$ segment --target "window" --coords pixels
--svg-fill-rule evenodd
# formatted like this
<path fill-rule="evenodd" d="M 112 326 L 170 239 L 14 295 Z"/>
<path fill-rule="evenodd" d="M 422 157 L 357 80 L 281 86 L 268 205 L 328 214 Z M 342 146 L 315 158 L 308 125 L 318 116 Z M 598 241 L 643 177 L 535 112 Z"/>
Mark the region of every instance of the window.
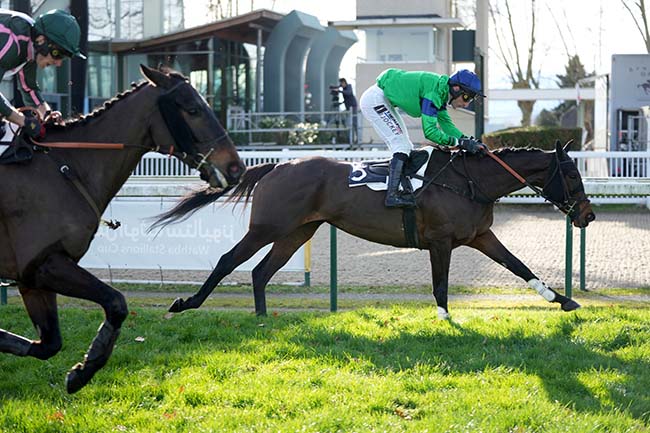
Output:
<path fill-rule="evenodd" d="M 436 55 L 435 44 L 435 29 L 431 27 L 388 27 L 390 28 L 370 29 L 366 30 L 366 44 L 367 62 L 374 62 L 404 63 L 408 62 L 425 62 L 429 63 L 434 61 Z"/>

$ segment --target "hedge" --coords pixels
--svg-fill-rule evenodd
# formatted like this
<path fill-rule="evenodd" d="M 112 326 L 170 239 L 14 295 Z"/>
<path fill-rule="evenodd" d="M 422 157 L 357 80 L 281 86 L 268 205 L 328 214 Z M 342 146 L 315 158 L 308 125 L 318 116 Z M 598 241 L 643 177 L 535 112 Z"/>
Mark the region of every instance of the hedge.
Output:
<path fill-rule="evenodd" d="M 554 150 L 556 140 L 560 140 L 563 145 L 570 140 L 574 140 L 569 149 L 576 151 L 581 150 L 581 144 L 582 128 L 569 128 L 549 127 L 533 126 L 531 127 L 521 127 L 505 129 L 482 135 L 482 141 L 491 149 L 495 149 L 505 147 L 533 147 L 545 150 Z"/>

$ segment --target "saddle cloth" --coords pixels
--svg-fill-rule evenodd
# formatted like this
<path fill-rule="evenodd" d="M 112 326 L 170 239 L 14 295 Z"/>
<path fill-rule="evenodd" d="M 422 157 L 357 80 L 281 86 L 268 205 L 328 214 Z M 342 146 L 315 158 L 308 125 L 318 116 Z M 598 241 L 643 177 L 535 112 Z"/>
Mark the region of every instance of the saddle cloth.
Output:
<path fill-rule="evenodd" d="M 390 159 L 383 161 L 365 161 L 353 162 L 351 172 L 348 179 L 349 183 L 349 187 L 366 186 L 375 191 L 383 191 L 387 190 L 387 185 Z M 419 179 L 410 178 L 408 167 L 413 159 L 421 159 L 426 151 L 426 158 L 417 171 L 418 176 L 423 177 L 429 162 L 433 148 L 428 146 L 421 150 L 412 152 L 404 174 L 409 177 L 413 187 L 413 191 L 417 191 L 422 185 L 423 181 Z M 414 157 L 415 153 L 419 157 Z M 400 190 L 402 188 L 400 183 Z"/>

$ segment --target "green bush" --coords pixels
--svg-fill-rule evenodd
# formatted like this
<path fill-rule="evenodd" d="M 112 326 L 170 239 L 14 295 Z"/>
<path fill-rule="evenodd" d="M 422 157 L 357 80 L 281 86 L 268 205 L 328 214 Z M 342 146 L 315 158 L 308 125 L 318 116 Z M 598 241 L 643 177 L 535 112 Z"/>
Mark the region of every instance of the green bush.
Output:
<path fill-rule="evenodd" d="M 562 145 L 566 144 L 569 140 L 573 140 L 569 150 L 581 150 L 581 142 L 582 128 L 568 128 L 548 127 L 534 126 L 532 127 L 524 127 L 510 128 L 493 132 L 482 136 L 482 141 L 491 149 L 495 149 L 505 147 L 533 147 L 545 150 L 554 150 L 556 140 L 560 140 Z"/>

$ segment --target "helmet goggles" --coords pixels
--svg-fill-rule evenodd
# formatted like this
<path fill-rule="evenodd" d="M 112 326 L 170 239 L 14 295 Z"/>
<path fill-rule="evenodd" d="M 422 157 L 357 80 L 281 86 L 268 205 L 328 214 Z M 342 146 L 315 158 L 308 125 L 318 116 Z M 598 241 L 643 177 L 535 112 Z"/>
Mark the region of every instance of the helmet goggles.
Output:
<path fill-rule="evenodd" d="M 55 44 L 50 42 L 49 44 L 48 42 L 48 50 L 53 59 L 58 60 L 59 60 L 63 59 L 67 57 L 70 58 L 72 57 L 72 53 L 60 47 Z"/>

